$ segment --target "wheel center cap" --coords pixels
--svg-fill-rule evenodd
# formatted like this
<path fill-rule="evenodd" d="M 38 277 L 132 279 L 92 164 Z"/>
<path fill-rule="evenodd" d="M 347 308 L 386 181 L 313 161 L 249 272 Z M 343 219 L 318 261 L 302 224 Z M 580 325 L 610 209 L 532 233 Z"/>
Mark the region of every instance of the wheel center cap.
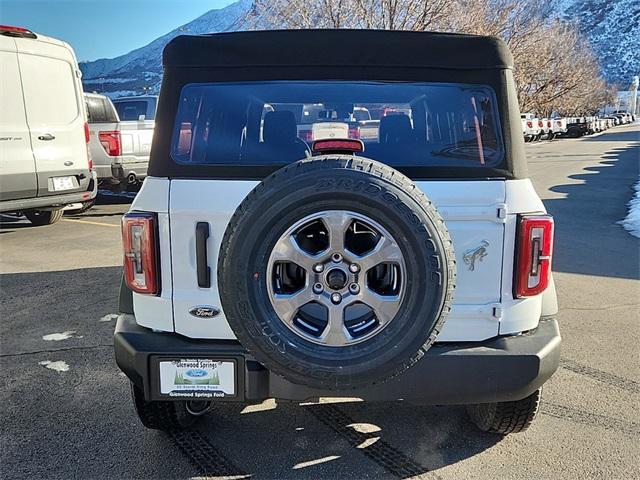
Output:
<path fill-rule="evenodd" d="M 329 271 L 326 277 L 326 280 L 329 287 L 334 290 L 340 290 L 344 288 L 346 284 L 347 280 L 347 275 L 341 270 L 336 268 Z"/>

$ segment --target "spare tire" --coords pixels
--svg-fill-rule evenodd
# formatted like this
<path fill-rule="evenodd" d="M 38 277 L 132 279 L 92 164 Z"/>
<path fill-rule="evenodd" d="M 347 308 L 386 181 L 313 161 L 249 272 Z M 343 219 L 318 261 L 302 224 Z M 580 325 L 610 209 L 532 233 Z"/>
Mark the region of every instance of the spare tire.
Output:
<path fill-rule="evenodd" d="M 416 363 L 435 340 L 451 307 L 456 273 L 453 246 L 444 222 L 434 206 L 411 180 L 389 166 L 364 158 L 336 155 L 302 160 L 281 169 L 257 185 L 238 207 L 227 228 L 221 246 L 218 265 L 218 282 L 224 313 L 239 341 L 267 368 L 294 383 L 327 390 L 349 389 L 374 384 L 396 376 Z"/>

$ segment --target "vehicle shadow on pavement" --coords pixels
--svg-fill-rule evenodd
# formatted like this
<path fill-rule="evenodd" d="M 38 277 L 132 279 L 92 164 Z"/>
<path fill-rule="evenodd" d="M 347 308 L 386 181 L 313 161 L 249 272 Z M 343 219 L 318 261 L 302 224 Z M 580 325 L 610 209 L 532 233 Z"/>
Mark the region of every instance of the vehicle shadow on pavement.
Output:
<path fill-rule="evenodd" d="M 34 228 L 34 226 L 24 217 L 11 214 L 0 214 L 0 234 L 5 233 L 9 233 L 16 230 L 28 227 Z"/>
<path fill-rule="evenodd" d="M 205 418 L 205 423 L 197 432 L 197 444 L 207 441 L 218 459 L 215 464 L 200 466 L 200 475 L 223 476 L 249 476 L 256 478 L 300 479 L 321 478 L 438 478 L 436 470 L 473 456 L 493 446 L 503 438 L 498 435 L 484 434 L 473 428 L 462 407 L 424 407 L 399 402 L 369 403 L 357 402 L 306 404 L 299 405 L 288 403 L 276 405 L 271 401 L 266 409 L 250 407 L 239 413 L 239 407 L 231 405 L 219 406 Z M 182 436 L 183 451 L 196 465 L 195 445 L 191 448 Z"/>
<path fill-rule="evenodd" d="M 603 155 L 598 165 L 584 168 L 584 173 L 569 175 L 569 179 L 581 182 L 556 185 L 550 188 L 552 192 L 566 194 L 565 198 L 544 200 L 545 208 L 555 217 L 554 271 L 591 275 L 635 279 L 639 278 L 640 252 L 637 238 L 633 237 L 617 223 L 627 216 L 627 204 L 633 195 L 632 185 L 638 182 L 640 143 L 631 143 L 639 138 L 636 130 L 627 132 L 617 132 L 583 141 L 627 141 L 629 146 L 612 149 Z"/>

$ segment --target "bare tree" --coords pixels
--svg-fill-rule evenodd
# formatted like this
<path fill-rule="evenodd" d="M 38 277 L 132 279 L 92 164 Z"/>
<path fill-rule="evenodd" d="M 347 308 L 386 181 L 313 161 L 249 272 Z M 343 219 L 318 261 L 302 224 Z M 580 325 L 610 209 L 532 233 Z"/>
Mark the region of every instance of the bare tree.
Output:
<path fill-rule="evenodd" d="M 426 30 L 442 21 L 455 0 L 255 0 L 252 14 L 254 21 L 282 28 L 358 28 L 404 30 Z"/>
<path fill-rule="evenodd" d="M 549 7 L 547 0 L 255 0 L 246 28 L 358 28 L 423 31 L 428 30 L 466 33 L 499 37 L 507 43 L 514 57 L 514 77 L 517 85 L 519 101 L 522 111 L 533 111 L 542 116 L 549 116 L 554 112 L 578 114 L 593 112 L 606 104 L 612 98 L 612 91 L 602 79 L 598 63 L 590 47 L 571 24 L 546 18 Z"/>

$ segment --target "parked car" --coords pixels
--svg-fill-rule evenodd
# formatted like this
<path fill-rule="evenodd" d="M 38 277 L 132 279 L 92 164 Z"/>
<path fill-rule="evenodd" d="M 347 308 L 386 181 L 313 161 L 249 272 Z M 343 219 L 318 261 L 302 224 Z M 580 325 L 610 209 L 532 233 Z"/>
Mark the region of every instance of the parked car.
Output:
<path fill-rule="evenodd" d="M 542 130 L 540 126 L 540 121 L 534 114 L 530 113 L 521 114 L 521 118 L 524 134 L 524 139 L 529 142 L 537 140 L 541 137 Z"/>
<path fill-rule="evenodd" d="M 89 129 L 89 145 L 90 153 L 98 179 L 99 185 L 103 187 L 112 185 L 112 183 L 116 183 L 111 174 L 111 165 L 113 157 L 108 155 L 111 137 L 120 136 L 117 132 L 119 120 L 118 115 L 112 102 L 108 97 L 94 93 L 84 93 Z"/>
<path fill-rule="evenodd" d="M 558 136 L 562 136 L 566 134 L 568 130 L 567 127 L 567 118 L 562 118 L 558 117 L 551 119 L 552 123 L 552 136 L 554 137 Z"/>
<path fill-rule="evenodd" d="M 111 167 L 111 175 L 120 185 L 140 183 L 147 175 L 149 157 L 153 136 L 158 96 L 146 95 L 148 96 L 121 97 L 113 100 L 119 119 L 118 130 L 119 134 L 114 135 L 112 139 L 106 139 L 109 150 L 108 155 L 113 157 Z"/>
<path fill-rule="evenodd" d="M 541 130 L 542 130 L 541 134 L 543 139 L 550 139 L 554 136 L 553 135 L 552 129 L 553 127 L 551 119 L 545 118 L 544 118 L 540 120 L 540 121 L 542 125 Z"/>
<path fill-rule="evenodd" d="M 62 41 L 35 33 L 23 28 L 0 25 L 0 167 L 0 212 L 21 212 L 35 225 L 53 224 L 62 217 L 64 207 L 69 204 L 90 201 L 97 195 L 97 182 L 88 153 L 88 127 L 86 122 L 78 64 L 72 48 Z"/>
<path fill-rule="evenodd" d="M 467 404 L 470 415 L 481 430 L 505 434 L 526 430 L 538 411 L 542 385 L 557 369 L 560 352 L 556 297 L 551 272 L 553 222 L 527 176 L 524 146 L 519 125 L 507 119 L 519 116 L 511 53 L 503 42 L 491 37 L 400 31 L 334 30 L 289 30 L 179 36 L 166 45 L 163 56 L 165 70 L 148 177 L 123 220 L 124 278 L 114 342 L 116 362 L 131 381 L 134 405 L 141 422 L 149 428 L 173 430 L 190 427 L 216 402 L 252 403 L 269 398 L 297 401 L 320 397 L 358 397 L 368 401 L 398 400 L 428 404 Z M 385 104 L 401 104 L 394 114 L 381 117 L 377 142 L 337 137 L 301 143 L 296 115 L 278 104 L 312 105 L 319 103 L 350 111 Z"/>

